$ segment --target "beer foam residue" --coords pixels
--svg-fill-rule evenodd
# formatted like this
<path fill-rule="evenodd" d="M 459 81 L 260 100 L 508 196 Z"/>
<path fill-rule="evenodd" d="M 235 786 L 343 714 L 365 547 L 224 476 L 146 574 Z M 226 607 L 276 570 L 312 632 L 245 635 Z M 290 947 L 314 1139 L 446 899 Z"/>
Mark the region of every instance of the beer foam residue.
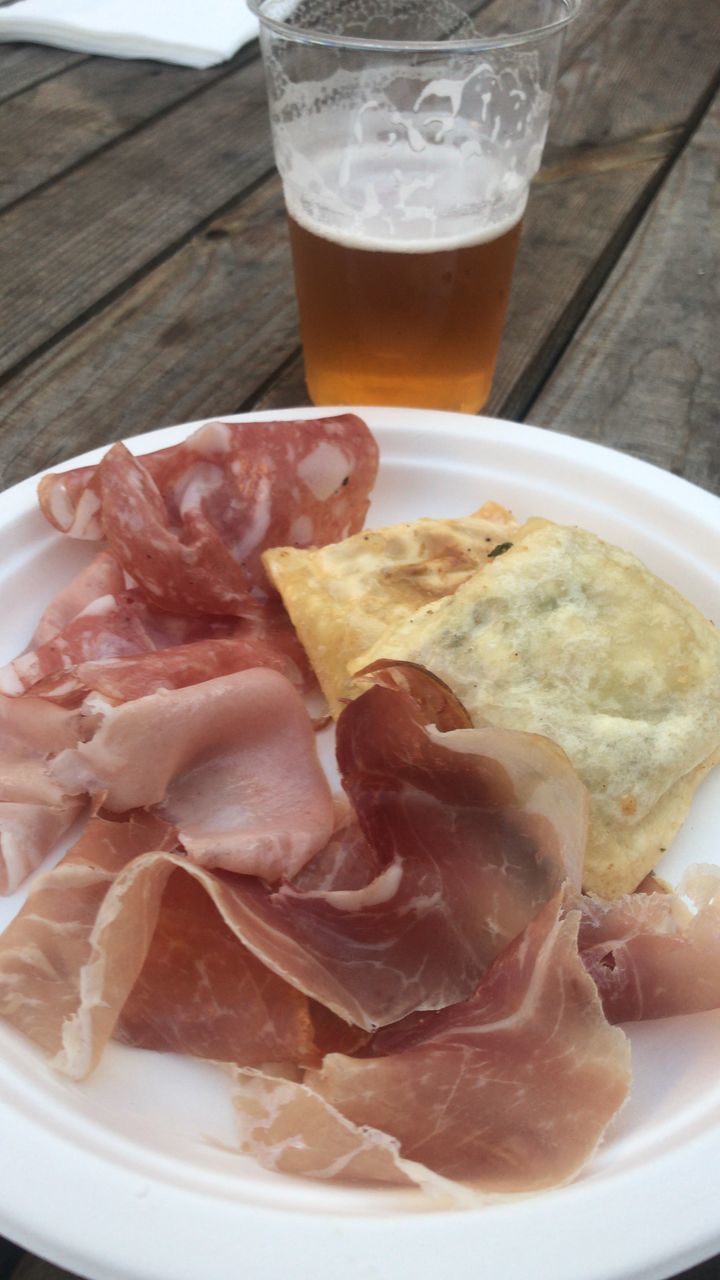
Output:
<path fill-rule="evenodd" d="M 286 202 L 290 216 L 306 230 L 315 235 L 347 248 L 377 252 L 433 253 L 471 247 L 498 239 L 512 229 L 522 218 L 527 200 L 527 190 L 519 210 L 503 219 L 485 222 L 468 229 L 463 233 L 451 234 L 438 233 L 432 236 L 418 237 L 407 235 L 384 236 L 360 229 L 353 231 L 309 217 L 299 203 L 288 200 L 286 192 Z"/>
<path fill-rule="evenodd" d="M 524 214 L 530 180 L 539 166 L 547 123 L 549 96 L 542 88 L 536 52 L 499 51 L 470 65 L 466 57 L 425 61 L 421 65 L 371 62 L 359 72 L 343 64 L 342 50 L 325 51 L 324 76 L 295 78 L 279 56 L 272 68 L 272 118 L 277 159 L 289 214 L 308 231 L 352 248 L 414 252 L 434 251 L 488 242 L 508 232 Z"/>

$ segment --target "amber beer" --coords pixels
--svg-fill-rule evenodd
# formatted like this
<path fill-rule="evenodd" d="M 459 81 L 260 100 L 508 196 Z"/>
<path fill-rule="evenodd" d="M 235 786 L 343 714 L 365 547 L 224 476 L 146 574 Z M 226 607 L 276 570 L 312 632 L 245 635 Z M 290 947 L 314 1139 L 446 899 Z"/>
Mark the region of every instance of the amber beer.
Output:
<path fill-rule="evenodd" d="M 438 245 L 374 242 L 313 230 L 289 216 L 289 222 L 308 389 L 314 404 L 387 404 L 477 412 L 487 401 L 496 360 L 523 217 L 468 238 Z"/>

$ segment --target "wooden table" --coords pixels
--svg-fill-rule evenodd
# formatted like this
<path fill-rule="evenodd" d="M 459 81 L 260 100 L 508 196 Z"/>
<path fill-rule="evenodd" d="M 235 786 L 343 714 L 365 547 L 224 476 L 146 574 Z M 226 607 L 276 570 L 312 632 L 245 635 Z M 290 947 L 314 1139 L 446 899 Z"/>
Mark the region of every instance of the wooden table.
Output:
<path fill-rule="evenodd" d="M 115 61 L 29 46 L 0 48 L 0 384 L 0 488 L 93 446 L 166 424 L 225 413 L 306 403 L 282 201 L 273 167 L 263 76 L 255 44 L 228 63 L 204 73 L 150 62 Z M 584 11 L 568 32 L 543 170 L 531 198 L 502 351 L 488 412 L 592 439 L 651 461 L 720 493 L 720 182 L 720 6 L 716 0 L 586 0 Z M 0 1280 L 59 1280 L 67 1274 L 0 1241 Z M 685 1273 L 697 1280 L 718 1280 L 720 1258 Z"/>

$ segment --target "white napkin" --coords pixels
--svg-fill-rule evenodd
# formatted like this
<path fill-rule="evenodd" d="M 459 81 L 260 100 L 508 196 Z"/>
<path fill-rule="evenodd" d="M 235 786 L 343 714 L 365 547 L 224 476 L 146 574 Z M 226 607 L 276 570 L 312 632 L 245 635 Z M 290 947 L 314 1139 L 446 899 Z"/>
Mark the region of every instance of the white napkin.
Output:
<path fill-rule="evenodd" d="M 225 60 L 257 35 L 258 24 L 243 0 L 0 0 L 0 41 L 30 41 L 78 51 L 128 58 L 149 58 L 200 68 L 209 67 Z"/>

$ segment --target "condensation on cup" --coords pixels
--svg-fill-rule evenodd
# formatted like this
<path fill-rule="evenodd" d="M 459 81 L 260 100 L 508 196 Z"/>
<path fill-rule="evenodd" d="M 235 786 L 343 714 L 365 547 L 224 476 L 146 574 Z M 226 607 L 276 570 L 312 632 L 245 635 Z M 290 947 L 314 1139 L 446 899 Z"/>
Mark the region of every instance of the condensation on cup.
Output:
<path fill-rule="evenodd" d="M 530 182 L 539 167 L 563 33 L 580 0 L 507 0 L 461 5 L 445 0 L 249 0 L 260 21 L 275 153 L 287 208 L 308 390 L 315 404 L 400 405 L 477 412 L 488 401 Z"/>

